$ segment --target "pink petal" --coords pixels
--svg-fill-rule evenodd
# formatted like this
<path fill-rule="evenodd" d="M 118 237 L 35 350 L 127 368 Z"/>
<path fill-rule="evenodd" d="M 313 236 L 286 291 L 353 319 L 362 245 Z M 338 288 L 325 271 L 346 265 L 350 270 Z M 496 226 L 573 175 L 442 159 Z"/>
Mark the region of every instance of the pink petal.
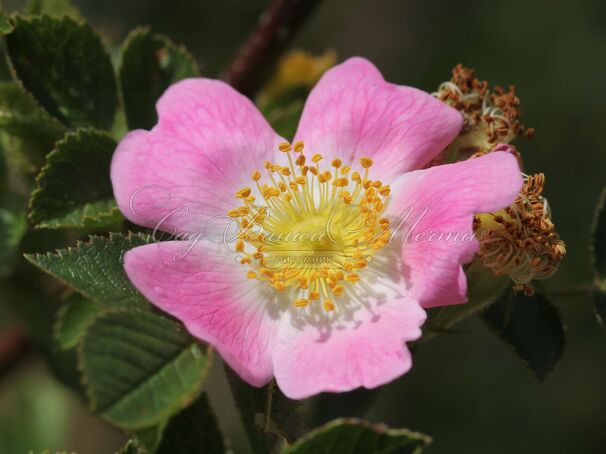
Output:
<path fill-rule="evenodd" d="M 133 283 L 155 306 L 182 321 L 192 335 L 213 345 L 225 361 L 246 381 L 255 386 L 262 386 L 272 378 L 271 350 L 277 330 L 276 320 L 272 319 L 266 299 L 258 290 L 263 283 L 246 278 L 246 268 L 236 262 L 235 257 L 221 246 L 205 241 L 195 243 L 174 241 L 157 243 L 139 247 L 127 252 L 125 256 L 125 270 Z"/>
<path fill-rule="evenodd" d="M 274 371 L 277 383 L 284 394 L 291 399 L 303 399 L 321 392 L 345 392 L 360 387 L 373 388 L 394 380 L 408 371 L 412 365 L 411 355 L 404 342 L 418 339 L 421 335 L 420 327 L 426 318 L 425 313 L 415 301 L 398 289 L 391 289 L 375 283 L 372 291 L 384 291 L 380 301 L 370 296 L 366 297 L 365 305 L 352 314 L 337 307 L 335 312 L 338 319 L 331 322 L 298 323 L 292 312 L 284 314 L 274 354 Z"/>
<path fill-rule="evenodd" d="M 407 171 L 421 168 L 450 143 L 458 133 L 462 125 L 462 117 L 458 112 L 424 92 L 414 88 L 386 83 L 378 70 L 367 60 L 360 58 L 352 58 L 327 72 L 312 91 L 306 103 L 296 135 L 296 140 L 303 140 L 309 153 L 320 152 L 328 158 L 339 157 L 347 164 L 358 161 L 360 157 L 372 157 L 375 162 L 372 171 L 372 176 L 386 182 Z"/>
<path fill-rule="evenodd" d="M 470 261 L 478 250 L 478 242 L 472 235 L 472 223 L 474 214 L 496 211 L 512 204 L 520 189 L 523 181 L 517 161 L 513 155 L 505 152 L 493 152 L 483 157 L 408 173 L 395 183 L 394 198 L 388 210 L 393 219 L 402 213 L 400 235 L 403 239 L 402 258 L 405 268 L 404 272 L 413 296 L 419 300 L 423 307 L 429 307 L 462 303 L 466 301 L 467 283 L 461 265 Z M 428 211 L 416 222 L 426 207 Z"/>
<path fill-rule="evenodd" d="M 281 140 L 250 101 L 223 82 L 201 78 L 184 80 L 170 87 L 157 103 L 159 122 L 151 132 L 140 130 L 129 133 L 119 144 L 112 161 L 111 174 L 115 197 L 123 214 L 134 223 L 154 228 L 161 221 L 160 231 L 199 231 L 210 218 L 222 215 L 237 205 L 234 195 L 236 191 L 250 184 L 250 175 L 256 169 L 261 169 L 265 159 L 271 159 Z"/>

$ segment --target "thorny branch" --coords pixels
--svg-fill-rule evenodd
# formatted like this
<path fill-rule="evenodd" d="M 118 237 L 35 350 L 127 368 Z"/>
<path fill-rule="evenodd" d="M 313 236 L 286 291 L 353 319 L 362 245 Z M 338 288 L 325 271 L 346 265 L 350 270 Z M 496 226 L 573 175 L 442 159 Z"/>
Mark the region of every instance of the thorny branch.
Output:
<path fill-rule="evenodd" d="M 320 0 L 273 0 L 267 11 L 261 17 L 259 23 L 239 50 L 231 64 L 220 77 L 245 95 L 252 97 L 259 89 L 266 74 L 285 47 L 288 42 L 305 21 L 320 2 Z"/>

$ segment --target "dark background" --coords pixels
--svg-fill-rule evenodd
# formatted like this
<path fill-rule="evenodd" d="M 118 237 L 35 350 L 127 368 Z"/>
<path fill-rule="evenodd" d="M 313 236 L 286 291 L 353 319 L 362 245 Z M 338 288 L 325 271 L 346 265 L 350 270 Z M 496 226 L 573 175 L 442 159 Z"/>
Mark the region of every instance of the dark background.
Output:
<path fill-rule="evenodd" d="M 500 85 L 515 84 L 522 102 L 523 122 L 537 130 L 533 139 L 516 141 L 528 173 L 543 172 L 547 175 L 546 192 L 558 231 L 567 244 L 568 254 L 555 278 L 546 283 L 548 294 L 561 310 L 569 341 L 562 362 L 541 386 L 517 359 L 477 320 L 467 320 L 461 328 L 472 333 L 443 335 L 418 349 L 411 373 L 382 389 L 367 416 L 370 420 L 421 431 L 435 438 L 429 453 L 606 453 L 606 333 L 597 325 L 587 293 L 580 290 L 592 281 L 589 247 L 593 208 L 605 183 L 606 145 L 606 2 L 598 0 L 570 1 L 524 0 L 492 1 L 337 0 L 324 2 L 297 36 L 292 46 L 319 53 L 328 48 L 336 50 L 340 60 L 356 54 L 372 60 L 390 81 L 433 91 L 458 62 L 475 68 L 481 78 Z M 199 1 L 187 0 L 74 1 L 111 47 L 116 48 L 132 27 L 147 24 L 189 48 L 199 60 L 205 76 L 214 77 L 226 66 L 268 2 L 255 0 Z M 32 447 L 73 450 L 83 454 L 104 454 L 121 444 L 121 437 L 88 415 L 80 402 L 48 377 L 42 366 L 33 361 L 0 384 L 0 453 L 26 452 Z M 228 432 L 235 436 L 233 446 L 237 453 L 246 450 L 217 364 L 209 387 Z M 326 413 L 349 414 L 345 399 L 335 399 Z"/>

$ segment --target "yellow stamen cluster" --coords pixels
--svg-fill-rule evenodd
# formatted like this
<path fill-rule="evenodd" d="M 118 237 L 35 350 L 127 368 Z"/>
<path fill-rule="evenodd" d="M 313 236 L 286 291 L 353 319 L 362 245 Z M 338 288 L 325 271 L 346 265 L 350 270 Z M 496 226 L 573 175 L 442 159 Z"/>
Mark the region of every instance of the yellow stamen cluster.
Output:
<path fill-rule="evenodd" d="M 267 182 L 262 182 L 261 171 L 254 171 L 251 176 L 253 186 L 240 189 L 234 196 L 243 204 L 228 213 L 239 225 L 235 249 L 241 255 L 241 263 L 248 266 L 247 278 L 266 282 L 279 292 L 290 292 L 289 297 L 295 307 L 302 308 L 314 304 L 327 311 L 333 311 L 340 299 L 346 298 L 349 290 L 361 280 L 359 271 L 366 267 L 374 254 L 390 241 L 389 221 L 382 216 L 390 197 L 390 188 L 380 181 L 369 179 L 369 170 L 374 162 L 369 158 L 361 158 L 359 172 L 336 158 L 325 167 L 322 154 L 316 153 L 309 158 L 304 152 L 303 141 L 293 144 L 283 143 L 278 146 L 289 164 L 284 166 L 267 161 L 264 166 Z M 257 204 L 253 191 L 263 199 L 263 205 Z"/>
<path fill-rule="evenodd" d="M 441 157 L 441 163 L 465 159 L 474 154 L 484 154 L 490 151 L 497 143 L 508 143 L 518 136 L 523 135 L 529 137 L 535 131 L 531 128 L 525 128 L 520 122 L 519 98 L 515 95 L 515 87 L 511 85 L 508 92 L 497 86 L 490 90 L 488 82 L 476 79 L 474 70 L 466 68 L 459 64 L 452 71 L 453 75 L 450 81 L 442 83 L 434 96 L 459 111 L 465 120 L 458 138 L 451 144 Z"/>
<path fill-rule="evenodd" d="M 514 289 L 532 295 L 533 289 L 530 284 L 532 280 L 545 279 L 553 275 L 566 252 L 565 244 L 559 237 L 551 220 L 551 215 L 547 201 L 542 195 L 545 180 L 543 173 L 527 177 L 520 194 L 513 204 L 500 212 L 475 216 L 474 229 L 480 241 L 480 250 L 478 254 L 485 266 L 490 268 L 498 275 L 509 275 L 515 283 Z"/>

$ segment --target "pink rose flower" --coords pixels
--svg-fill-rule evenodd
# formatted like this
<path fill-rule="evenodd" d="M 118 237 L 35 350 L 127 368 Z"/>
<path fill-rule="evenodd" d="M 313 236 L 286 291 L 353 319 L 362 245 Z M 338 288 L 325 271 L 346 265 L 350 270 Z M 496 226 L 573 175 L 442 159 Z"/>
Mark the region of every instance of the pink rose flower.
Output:
<path fill-rule="evenodd" d="M 472 235 L 473 215 L 501 209 L 513 202 L 523 182 L 515 157 L 506 152 L 496 151 L 472 160 L 420 170 L 456 137 L 463 123 L 459 113 L 421 90 L 386 83 L 377 69 L 365 59 L 353 58 L 327 72 L 308 97 L 292 147 L 276 134 L 252 103 L 223 82 L 202 78 L 185 80 L 171 86 L 157 103 L 159 122 L 151 131 L 131 131 L 120 143 L 112 160 L 111 177 L 118 205 L 127 218 L 140 225 L 179 234 L 180 240 L 159 242 L 126 252 L 125 269 L 131 281 L 155 306 L 182 321 L 192 335 L 212 345 L 244 381 L 260 387 L 274 378 L 286 397 L 302 399 L 324 391 L 343 392 L 359 387 L 373 388 L 397 378 L 411 368 L 411 356 L 405 343 L 419 338 L 426 315 L 423 308 L 466 302 L 467 282 L 461 265 L 470 261 L 479 247 Z M 218 215 L 229 227 L 225 245 L 211 239 Z M 279 235 L 296 232 L 302 236 L 285 238 Z M 408 216 L 415 212 L 414 232 Z"/>

